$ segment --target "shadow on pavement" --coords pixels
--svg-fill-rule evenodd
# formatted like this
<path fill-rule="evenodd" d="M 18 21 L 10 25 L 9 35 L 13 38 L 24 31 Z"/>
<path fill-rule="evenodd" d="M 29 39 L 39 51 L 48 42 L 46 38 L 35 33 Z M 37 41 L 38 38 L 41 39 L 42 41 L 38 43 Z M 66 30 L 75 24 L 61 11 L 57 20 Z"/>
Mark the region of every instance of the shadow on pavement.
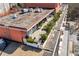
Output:
<path fill-rule="evenodd" d="M 18 48 L 21 48 L 21 50 L 26 52 L 29 51 L 41 52 L 41 49 L 36 48 L 24 45 L 20 43 L 14 42 L 13 42 L 7 46 L 4 50 L 3 52 L 3 49 L 0 53 L 0 54 L 4 55 L 7 54 L 11 54 L 15 52 Z"/>
<path fill-rule="evenodd" d="M 25 51 L 31 50 L 29 51 L 41 52 L 41 49 L 32 47 L 30 46 L 23 45 L 22 47 L 21 45 L 21 49 Z"/>
<path fill-rule="evenodd" d="M 8 54 L 12 54 L 15 50 L 16 52 L 16 49 L 22 44 L 14 42 L 12 43 L 6 47 L 4 51 L 1 51 Z"/>

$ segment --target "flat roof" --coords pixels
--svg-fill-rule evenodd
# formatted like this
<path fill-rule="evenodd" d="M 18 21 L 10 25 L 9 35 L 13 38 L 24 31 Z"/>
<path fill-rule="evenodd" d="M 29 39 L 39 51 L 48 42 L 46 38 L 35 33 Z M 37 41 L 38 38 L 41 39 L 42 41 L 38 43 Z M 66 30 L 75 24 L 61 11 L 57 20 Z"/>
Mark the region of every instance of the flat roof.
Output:
<path fill-rule="evenodd" d="M 0 25 L 9 26 L 7 27 L 11 26 L 10 27 L 23 28 L 27 30 L 27 31 L 31 29 L 31 28 L 37 24 L 51 13 L 54 11 L 52 10 L 45 10 L 47 9 L 43 10 L 41 13 L 35 13 L 33 12 L 27 13 L 20 15 L 19 14 L 17 11 L 16 15 L 17 13 L 17 18 L 16 19 L 12 19 L 11 16 L 13 15 L 8 16 L 4 18 L 1 18 L 0 21 Z"/>

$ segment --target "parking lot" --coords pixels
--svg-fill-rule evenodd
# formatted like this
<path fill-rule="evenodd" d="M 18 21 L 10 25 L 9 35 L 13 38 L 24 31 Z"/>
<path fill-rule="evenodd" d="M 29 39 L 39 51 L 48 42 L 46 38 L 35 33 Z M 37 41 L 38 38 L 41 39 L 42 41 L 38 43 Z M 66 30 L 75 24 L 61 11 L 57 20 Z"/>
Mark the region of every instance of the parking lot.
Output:
<path fill-rule="evenodd" d="M 37 49 L 27 46 L 24 45 L 16 42 L 12 42 L 3 50 L 5 51 L 0 51 L 0 55 L 3 56 L 39 56 L 41 51 L 40 49 Z"/>

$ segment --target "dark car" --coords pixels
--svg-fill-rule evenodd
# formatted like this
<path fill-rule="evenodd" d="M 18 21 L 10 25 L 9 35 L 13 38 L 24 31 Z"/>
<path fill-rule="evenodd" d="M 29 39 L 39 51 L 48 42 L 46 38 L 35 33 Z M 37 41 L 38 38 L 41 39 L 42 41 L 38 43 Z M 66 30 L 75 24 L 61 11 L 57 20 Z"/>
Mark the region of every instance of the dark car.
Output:
<path fill-rule="evenodd" d="M 76 35 L 79 36 L 79 34 Z"/>
<path fill-rule="evenodd" d="M 77 36 L 77 40 L 79 40 L 79 36 Z"/>
<path fill-rule="evenodd" d="M 6 41 L 4 39 L 0 39 L 0 50 L 3 50 L 6 46 Z"/>

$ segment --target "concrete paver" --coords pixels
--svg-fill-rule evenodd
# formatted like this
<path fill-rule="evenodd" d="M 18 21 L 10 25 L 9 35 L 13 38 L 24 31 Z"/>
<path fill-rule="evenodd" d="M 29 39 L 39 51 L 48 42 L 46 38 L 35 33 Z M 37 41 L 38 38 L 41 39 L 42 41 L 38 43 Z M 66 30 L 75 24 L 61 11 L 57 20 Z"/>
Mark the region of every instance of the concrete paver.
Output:
<path fill-rule="evenodd" d="M 42 50 L 40 54 L 43 56 L 51 56 L 52 54 L 52 52 L 44 50 Z"/>

